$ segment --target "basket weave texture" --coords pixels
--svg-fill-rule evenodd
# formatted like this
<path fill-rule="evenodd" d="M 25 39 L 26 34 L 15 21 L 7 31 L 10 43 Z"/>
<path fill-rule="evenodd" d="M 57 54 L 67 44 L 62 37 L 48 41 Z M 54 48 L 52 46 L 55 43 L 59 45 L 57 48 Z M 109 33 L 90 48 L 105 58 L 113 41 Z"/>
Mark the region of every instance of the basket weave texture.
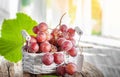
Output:
<path fill-rule="evenodd" d="M 56 67 L 60 65 L 59 63 L 59 65 L 54 63 L 50 64 L 52 65 L 47 66 L 42 63 L 41 59 L 42 57 L 45 53 L 29 53 L 23 50 L 22 51 L 23 56 L 22 63 L 23 67 L 23 71 L 28 72 L 34 74 L 48 74 L 55 73 L 56 69 Z M 83 55 L 81 56 L 77 55 L 76 57 L 72 57 L 67 54 L 65 54 L 62 52 L 58 52 L 56 53 L 60 53 L 64 54 L 64 60 L 65 60 L 62 64 L 71 62 L 76 64 L 79 69 L 77 70 L 80 71 L 81 71 L 82 67 L 83 59 Z M 53 54 L 52 52 L 51 54 Z"/>

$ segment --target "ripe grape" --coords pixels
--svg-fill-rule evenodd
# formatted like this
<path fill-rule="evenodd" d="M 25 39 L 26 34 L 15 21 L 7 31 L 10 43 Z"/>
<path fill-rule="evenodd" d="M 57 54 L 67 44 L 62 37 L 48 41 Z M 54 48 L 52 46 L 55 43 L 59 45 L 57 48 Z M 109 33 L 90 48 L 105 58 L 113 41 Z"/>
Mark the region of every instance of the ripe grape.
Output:
<path fill-rule="evenodd" d="M 66 39 L 64 38 L 58 38 L 57 40 L 57 44 L 60 46 L 64 43 Z"/>
<path fill-rule="evenodd" d="M 55 39 L 53 37 L 50 41 L 49 39 L 50 44 L 54 44 L 52 45 L 57 46 L 57 43 Z"/>
<path fill-rule="evenodd" d="M 50 34 L 48 33 L 50 32 L 45 32 L 46 36 L 46 40 L 48 41 L 52 39 L 52 35 Z"/>
<path fill-rule="evenodd" d="M 42 32 L 47 30 L 48 28 L 48 26 L 45 22 L 41 22 L 38 26 L 39 31 L 43 31 Z"/>
<path fill-rule="evenodd" d="M 62 36 L 67 39 L 69 38 L 68 33 L 66 32 L 62 32 L 61 35 Z"/>
<path fill-rule="evenodd" d="M 75 30 L 71 28 L 70 28 L 67 30 L 69 37 L 73 37 L 75 34 Z"/>
<path fill-rule="evenodd" d="M 34 26 L 33 29 L 33 31 L 36 35 L 39 31 L 38 26 Z"/>
<path fill-rule="evenodd" d="M 59 29 L 56 28 L 52 30 L 51 34 L 53 35 L 57 35 L 59 33 Z"/>
<path fill-rule="evenodd" d="M 65 40 L 61 47 L 63 51 L 64 50 L 67 51 L 71 49 L 72 47 L 73 46 L 71 41 L 70 40 L 66 40 L 66 42 Z"/>
<path fill-rule="evenodd" d="M 42 62 L 46 65 L 51 65 L 53 63 L 54 59 L 53 55 L 49 53 L 47 53 L 43 55 L 42 58 Z"/>
<path fill-rule="evenodd" d="M 73 75 L 76 71 L 77 73 L 77 65 L 73 63 L 68 63 L 68 65 L 67 63 L 65 67 L 66 73 L 68 73 L 69 75 Z"/>
<path fill-rule="evenodd" d="M 67 26 L 64 24 L 60 26 L 60 30 L 63 32 L 66 32 L 67 30 Z"/>
<path fill-rule="evenodd" d="M 57 67 L 56 70 L 57 75 L 59 75 L 64 76 L 66 72 L 65 71 L 65 66 L 63 65 L 61 65 Z"/>
<path fill-rule="evenodd" d="M 60 33 L 59 29 L 56 28 L 52 30 L 54 31 L 51 32 L 51 34 L 54 38 L 55 40 L 59 37 L 61 33 Z"/>
<path fill-rule="evenodd" d="M 46 41 L 46 34 L 43 32 L 39 32 L 36 37 L 36 38 L 38 42 L 42 42 Z"/>
<path fill-rule="evenodd" d="M 37 42 L 36 38 L 32 35 L 29 37 L 31 37 L 30 41 L 26 41 L 26 45 L 28 45 L 32 43 L 37 43 Z"/>
<path fill-rule="evenodd" d="M 53 54 L 54 58 L 54 62 L 57 64 L 61 64 L 64 60 L 64 55 L 61 53 L 55 53 Z"/>
<path fill-rule="evenodd" d="M 39 45 L 36 43 L 30 43 L 30 46 L 29 44 L 28 49 L 30 53 L 34 53 L 38 51 L 39 49 Z"/>
<path fill-rule="evenodd" d="M 74 47 L 76 42 L 76 41 L 72 38 L 74 37 L 67 39 L 70 40 L 72 43 Z"/>
<path fill-rule="evenodd" d="M 75 47 L 73 47 L 68 51 L 67 51 L 69 55 L 72 55 L 70 56 L 75 57 L 77 55 L 77 51 Z"/>
<path fill-rule="evenodd" d="M 35 38 L 32 34 L 31 36 L 30 43 L 37 43 L 36 36 Z"/>
<path fill-rule="evenodd" d="M 40 48 L 41 52 L 44 52 L 45 53 L 50 51 L 51 49 L 51 44 L 50 43 L 46 41 L 47 42 L 43 42 L 40 44 Z"/>

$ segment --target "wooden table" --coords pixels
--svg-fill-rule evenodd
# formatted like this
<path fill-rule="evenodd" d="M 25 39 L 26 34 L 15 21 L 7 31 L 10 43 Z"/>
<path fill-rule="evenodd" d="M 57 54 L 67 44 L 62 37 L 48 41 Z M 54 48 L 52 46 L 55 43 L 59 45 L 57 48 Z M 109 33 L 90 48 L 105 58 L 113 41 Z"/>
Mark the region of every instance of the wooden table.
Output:
<path fill-rule="evenodd" d="M 17 69 L 22 68 L 21 63 L 17 64 L 10 63 L 6 61 L 2 62 L 1 61 L 0 70 L 0 77 L 44 77 L 41 75 L 35 75 L 24 72 L 23 74 L 23 71 L 19 71 L 19 73 L 15 73 L 17 72 L 13 69 L 16 67 L 17 67 L 19 68 Z M 64 76 L 67 77 L 104 77 L 101 71 L 93 65 L 89 64 L 91 63 L 85 62 L 83 64 L 82 75 L 81 73 L 77 73 L 71 76 Z M 60 77 L 59 75 L 58 77 Z M 18 66 L 15 66 L 16 65 Z"/>

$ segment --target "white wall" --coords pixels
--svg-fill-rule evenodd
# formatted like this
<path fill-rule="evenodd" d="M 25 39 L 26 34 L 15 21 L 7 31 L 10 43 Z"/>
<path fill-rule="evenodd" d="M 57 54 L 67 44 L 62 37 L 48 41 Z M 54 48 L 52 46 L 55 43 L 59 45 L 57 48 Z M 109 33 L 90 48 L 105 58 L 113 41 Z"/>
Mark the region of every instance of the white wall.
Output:
<path fill-rule="evenodd" d="M 77 0 L 77 8 L 76 17 L 75 21 L 74 26 L 79 26 L 79 27 L 83 32 L 84 35 L 91 35 L 92 26 L 91 25 L 91 21 L 92 23 L 91 18 L 91 0 Z"/>
<path fill-rule="evenodd" d="M 17 10 L 18 12 L 18 8 L 19 0 L 0 0 L 0 25 L 1 25 L 3 20 L 5 19 L 3 18 L 14 18 L 16 15 Z"/>
<path fill-rule="evenodd" d="M 120 0 L 103 0 L 102 4 L 103 2 L 103 12 L 102 27 L 102 35 L 110 36 L 115 37 L 119 37 L 120 39 Z"/>
<path fill-rule="evenodd" d="M 81 26 L 83 29 L 84 34 L 83 32 L 83 34 L 87 35 L 91 35 L 92 25 L 91 27 L 92 22 L 91 17 L 91 0 L 83 0 L 84 2 L 84 3 L 82 7 L 82 12 L 81 10 L 82 14 L 82 21 L 79 22 L 82 22 Z"/>

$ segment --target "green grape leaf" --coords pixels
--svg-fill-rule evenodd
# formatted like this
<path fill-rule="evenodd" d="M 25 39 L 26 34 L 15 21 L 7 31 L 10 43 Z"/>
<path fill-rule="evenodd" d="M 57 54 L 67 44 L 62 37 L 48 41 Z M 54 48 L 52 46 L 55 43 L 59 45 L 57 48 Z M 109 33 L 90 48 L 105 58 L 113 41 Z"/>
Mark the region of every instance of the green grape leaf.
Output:
<path fill-rule="evenodd" d="M 19 62 L 17 61 L 21 60 L 22 56 L 21 51 L 22 53 L 22 48 L 24 39 L 23 38 L 21 32 L 23 29 L 27 31 L 29 34 L 33 35 L 34 33 L 32 31 L 33 26 L 37 25 L 37 22 L 31 19 L 30 17 L 23 13 L 18 13 L 17 12 L 16 17 L 15 19 L 7 19 L 7 20 L 5 19 L 2 24 L 1 36 L 0 41 L 0 55 L 4 56 L 8 61 L 13 62 Z"/>

